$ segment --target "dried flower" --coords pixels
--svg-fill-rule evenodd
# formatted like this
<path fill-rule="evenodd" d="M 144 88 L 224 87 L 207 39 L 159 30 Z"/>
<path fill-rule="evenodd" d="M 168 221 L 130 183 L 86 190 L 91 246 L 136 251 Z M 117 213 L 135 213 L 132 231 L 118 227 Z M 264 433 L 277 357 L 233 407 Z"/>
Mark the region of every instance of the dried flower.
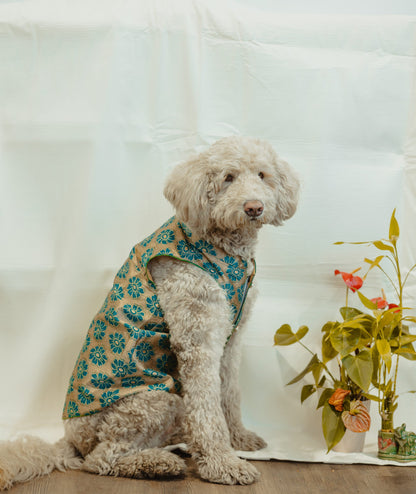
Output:
<path fill-rule="evenodd" d="M 350 411 L 344 411 L 341 416 L 345 427 L 353 432 L 364 432 L 370 430 L 371 419 L 367 408 L 362 401 L 358 400 L 353 400 L 350 404 Z"/>
<path fill-rule="evenodd" d="M 329 399 L 328 402 L 329 404 L 334 406 L 336 411 L 343 411 L 343 404 L 347 395 L 348 395 L 352 392 L 349 390 L 347 390 L 339 388 L 335 390 L 335 391 Z"/>

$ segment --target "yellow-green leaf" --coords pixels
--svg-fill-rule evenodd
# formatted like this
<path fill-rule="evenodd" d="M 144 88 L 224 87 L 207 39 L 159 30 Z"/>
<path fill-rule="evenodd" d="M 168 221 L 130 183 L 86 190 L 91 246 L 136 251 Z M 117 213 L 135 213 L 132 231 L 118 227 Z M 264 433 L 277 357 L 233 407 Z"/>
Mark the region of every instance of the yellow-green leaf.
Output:
<path fill-rule="evenodd" d="M 384 339 L 377 339 L 376 342 L 377 349 L 378 351 L 380 356 L 384 362 L 387 368 L 388 372 L 390 372 L 392 362 L 391 357 L 391 349 L 390 345 L 388 341 Z"/>
<path fill-rule="evenodd" d="M 290 345 L 298 341 L 289 324 L 283 324 L 276 332 L 274 338 L 274 344 L 276 345 L 285 346 Z"/>
<path fill-rule="evenodd" d="M 395 243 L 398 238 L 399 238 L 400 232 L 399 226 L 396 218 L 395 217 L 395 213 L 396 209 L 394 209 L 394 210 L 391 217 L 389 231 L 389 240 L 394 243 Z"/>
<path fill-rule="evenodd" d="M 301 403 L 302 403 L 314 393 L 316 392 L 316 389 L 314 385 L 304 385 L 301 392 Z"/>
<path fill-rule="evenodd" d="M 370 351 L 363 349 L 356 355 L 348 355 L 342 359 L 342 363 L 347 373 L 351 380 L 355 382 L 363 391 L 367 392 L 370 385 L 373 372 L 373 363 Z"/>
<path fill-rule="evenodd" d="M 302 372 L 288 383 L 286 384 L 289 385 L 293 384 L 299 381 L 315 368 L 318 365 L 320 365 L 320 361 L 315 353 L 312 358 L 308 364 Z"/>
<path fill-rule="evenodd" d="M 372 243 L 377 249 L 382 250 L 386 250 L 392 252 L 390 253 L 394 253 L 394 248 L 391 246 L 386 244 L 379 240 L 377 241 L 373 241 Z"/>
<path fill-rule="evenodd" d="M 367 308 L 371 310 L 376 310 L 377 308 L 377 304 L 372 302 L 371 300 L 366 297 L 360 292 L 358 290 L 358 295 L 363 305 Z"/>
<path fill-rule="evenodd" d="M 345 431 L 345 427 L 342 420 L 340 413 L 336 413 L 327 402 L 323 405 L 322 418 L 322 428 L 325 440 L 328 448 L 327 453 L 341 440 L 344 435 Z"/>

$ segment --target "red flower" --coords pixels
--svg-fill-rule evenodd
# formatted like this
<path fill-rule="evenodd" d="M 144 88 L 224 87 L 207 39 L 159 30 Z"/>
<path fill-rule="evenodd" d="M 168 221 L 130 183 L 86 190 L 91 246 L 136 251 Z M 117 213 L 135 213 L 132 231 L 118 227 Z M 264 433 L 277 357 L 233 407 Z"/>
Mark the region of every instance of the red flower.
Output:
<path fill-rule="evenodd" d="M 363 279 L 357 276 L 353 276 L 354 273 L 358 271 L 358 269 L 351 273 L 341 272 L 339 270 L 335 270 L 334 273 L 336 275 L 341 274 L 344 281 L 348 288 L 349 288 L 354 292 L 358 290 L 362 287 L 363 283 Z"/>
<path fill-rule="evenodd" d="M 337 388 L 328 401 L 329 404 L 334 406 L 336 411 L 343 411 L 343 404 L 346 397 L 346 396 L 350 394 L 351 392 L 350 390 L 346 390 L 339 388 Z"/>
<path fill-rule="evenodd" d="M 400 311 L 399 306 L 396 304 L 388 304 L 388 309 L 398 308 L 396 309 L 399 309 L 394 311 L 395 313 L 399 313 Z"/>
<path fill-rule="evenodd" d="M 372 302 L 377 305 L 377 309 L 384 309 L 389 305 L 387 302 L 385 298 L 381 297 L 379 297 L 371 299 L 371 303 Z M 390 304 L 390 305 L 394 305 L 395 304 Z"/>

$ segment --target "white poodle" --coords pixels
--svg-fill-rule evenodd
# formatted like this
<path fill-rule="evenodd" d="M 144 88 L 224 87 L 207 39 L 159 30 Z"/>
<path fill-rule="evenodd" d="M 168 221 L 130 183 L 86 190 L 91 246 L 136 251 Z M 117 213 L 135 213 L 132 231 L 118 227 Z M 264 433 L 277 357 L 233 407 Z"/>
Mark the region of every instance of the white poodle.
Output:
<path fill-rule="evenodd" d="M 260 476 L 255 467 L 237 456 L 235 450 L 253 451 L 265 447 L 263 439 L 244 428 L 241 420 L 238 375 L 242 330 L 254 298 L 252 283 L 255 272 L 254 255 L 258 231 L 263 224 L 280 225 L 295 213 L 299 184 L 289 165 L 280 159 L 268 143 L 254 138 L 231 137 L 219 140 L 206 151 L 175 168 L 168 179 L 164 193 L 176 210 L 177 215 L 132 249 L 129 257 L 116 276 L 112 290 L 91 325 L 71 378 L 64 410 L 65 437 L 53 446 L 31 437 L 3 443 L 0 448 L 0 490 L 55 470 L 81 469 L 98 474 L 142 478 L 181 475 L 185 469 L 185 460 L 163 447 L 185 441 L 203 479 L 222 484 L 250 484 Z"/>

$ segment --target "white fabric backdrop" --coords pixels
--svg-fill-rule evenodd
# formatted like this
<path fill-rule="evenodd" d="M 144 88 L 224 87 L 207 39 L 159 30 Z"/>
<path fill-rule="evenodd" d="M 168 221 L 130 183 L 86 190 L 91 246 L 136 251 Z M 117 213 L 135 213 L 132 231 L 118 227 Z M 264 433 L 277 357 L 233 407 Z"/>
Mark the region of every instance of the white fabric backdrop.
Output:
<path fill-rule="evenodd" d="M 373 429 L 367 436 L 366 456 L 326 455 L 314 399 L 300 406 L 300 386 L 283 387 L 307 363 L 308 355 L 296 347 L 273 349 L 273 332 L 284 322 L 310 325 L 309 344 L 318 348 L 321 323 L 336 317 L 345 295 L 340 281 L 333 276 L 334 269 L 352 270 L 373 253 L 361 247 L 333 246 L 333 241 L 377 239 L 387 234 L 389 216 L 395 206 L 403 233 L 401 241 L 404 266 L 414 265 L 416 244 L 416 129 L 414 87 L 416 16 L 324 16 L 281 15 L 227 2 L 180 0 L 133 1 L 86 0 L 69 2 L 0 2 L 0 316 L 0 434 L 3 439 L 21 431 L 31 431 L 53 440 L 62 434 L 60 416 L 68 380 L 89 323 L 111 285 L 113 277 L 133 245 L 171 216 L 171 209 L 161 194 L 168 168 L 223 136 L 234 134 L 252 135 L 270 140 L 280 154 L 296 168 L 304 181 L 298 214 L 281 229 L 264 228 L 257 253 L 260 296 L 246 334 L 241 378 L 245 423 L 263 434 L 270 444 L 263 457 L 324 461 L 373 461 L 379 418 L 373 406 Z M 415 395 L 402 395 L 396 421 L 416 430 Z M 401 366 L 401 390 L 416 389 L 415 364 Z M 380 279 L 375 276 L 367 282 L 367 296 L 379 296 Z M 412 279 L 406 304 L 416 306 L 416 282 Z"/>

